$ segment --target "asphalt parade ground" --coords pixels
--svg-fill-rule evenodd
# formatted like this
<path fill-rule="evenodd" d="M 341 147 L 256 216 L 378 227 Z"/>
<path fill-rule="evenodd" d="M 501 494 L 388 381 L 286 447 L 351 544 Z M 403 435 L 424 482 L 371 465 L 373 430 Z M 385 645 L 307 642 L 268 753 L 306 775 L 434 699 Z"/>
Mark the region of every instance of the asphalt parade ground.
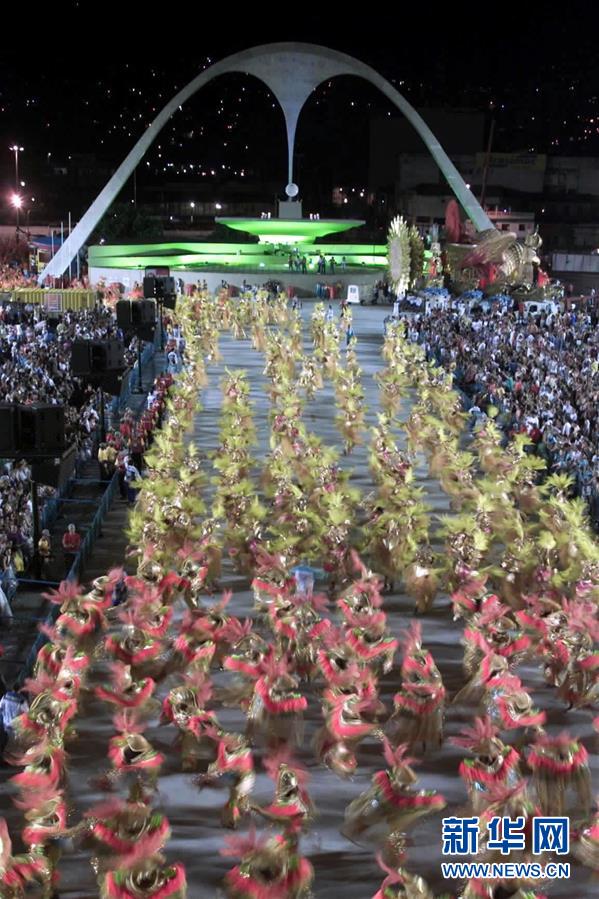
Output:
<path fill-rule="evenodd" d="M 311 773 L 308 788 L 317 812 L 308 833 L 302 839 L 302 850 L 316 869 L 312 894 L 320 899 L 370 899 L 385 876 L 376 865 L 374 844 L 357 846 L 340 834 L 346 805 L 368 787 L 373 772 L 385 766 L 378 740 L 366 739 L 358 750 L 358 771 L 352 779 L 342 780 L 317 762 L 311 743 L 322 721 L 317 691 L 308 685 L 303 746 L 297 755 Z M 167 858 L 185 863 L 189 899 L 211 899 L 219 895 L 223 877 L 234 862 L 219 855 L 227 832 L 221 827 L 220 814 L 228 793 L 221 787 L 196 787 L 192 775 L 182 773 L 175 728 L 152 723 L 145 735 L 165 757 L 155 804 L 167 814 L 173 834 L 166 847 Z M 448 706 L 443 747 L 429 750 L 416 768 L 420 788 L 439 790 L 447 800 L 446 810 L 419 821 L 410 832 L 406 868 L 425 877 L 436 895 L 456 889 L 441 878 L 441 817 L 464 814 L 467 793 L 457 771 L 464 752 L 448 743 L 473 716 L 473 709 Z M 245 370 L 252 389 L 250 396 L 259 443 L 253 455 L 260 463 L 268 450 L 269 411 L 263 355 L 254 350 L 249 339 L 236 341 L 229 332 L 220 336 L 221 362 L 206 366 L 210 384 L 204 389 L 191 438 L 205 458 L 219 444 L 220 384 L 225 368 Z M 108 707 L 87 695 L 75 724 L 78 737 L 66 747 L 70 760 L 67 793 L 75 822 L 82 811 L 106 798 L 93 784 L 94 778 L 108 769 L 107 744 L 114 732 Z M 441 594 L 429 614 L 421 618 L 424 644 L 432 653 L 441 672 L 449 699 L 465 684 L 460 641 L 463 624 L 453 622 L 449 597 Z M 380 409 L 375 374 L 382 366 L 383 319 L 390 311 L 385 307 L 352 307 L 366 408 L 366 424 L 372 426 Z M 599 781 L 595 737 L 590 710 L 567 712 L 544 681 L 537 665 L 520 665 L 518 672 L 540 708 L 548 712 L 547 729 L 554 733 L 566 728 L 584 741 L 593 761 L 595 786 Z M 91 899 L 99 894 L 87 853 L 75 845 L 66 844 L 60 864 L 60 899 Z M 335 423 L 335 397 L 329 380 L 304 409 L 304 422 L 327 443 L 341 448 L 342 442 Z M 106 527 L 100 555 L 92 557 L 86 580 L 123 561 L 122 526 L 125 514 L 117 499 L 114 522 Z M 587 870 L 573 863 L 571 881 L 554 882 L 541 890 L 553 897 L 599 897 L 599 887 Z M 363 433 L 363 441 L 350 456 L 340 456 L 340 464 L 352 472 L 351 483 L 365 496 L 375 489 L 368 466 L 368 435 Z M 227 611 L 243 618 L 251 614 L 253 599 L 247 579 L 235 574 L 225 563 L 221 586 L 234 592 Z M 433 517 L 449 512 L 449 500 L 430 476 L 424 456 L 414 460 L 414 470 Z M 394 637 L 413 621 L 413 600 L 401 593 L 385 594 L 384 607 Z M 261 767 L 262 748 L 254 749 L 257 778 L 252 800 L 262 806 L 272 801 L 272 783 Z M 381 679 L 381 697 L 389 710 L 400 684 L 398 656 L 393 672 Z M 243 731 L 245 720 L 239 711 L 216 707 L 223 728 Z M 18 820 L 9 801 L 5 780 L 15 771 L 3 768 L 0 804 L 12 827 Z M 304 302 L 304 350 L 310 351 L 309 317 L 314 304 Z M 409 398 L 401 403 L 400 418 L 406 421 L 412 404 Z M 224 684 L 227 674 L 213 673 L 214 687 Z M 168 678 L 158 690 L 161 699 L 170 687 Z M 97 675 L 100 680 L 105 672 L 101 663 Z M 406 447 L 400 431 L 398 445 Z"/>

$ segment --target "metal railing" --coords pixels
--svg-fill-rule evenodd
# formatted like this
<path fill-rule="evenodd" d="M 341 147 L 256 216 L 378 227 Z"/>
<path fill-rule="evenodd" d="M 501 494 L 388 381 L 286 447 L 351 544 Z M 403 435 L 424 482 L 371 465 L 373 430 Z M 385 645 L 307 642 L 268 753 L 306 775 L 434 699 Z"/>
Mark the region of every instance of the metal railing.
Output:
<path fill-rule="evenodd" d="M 87 531 L 72 565 L 66 579 L 69 581 L 75 581 L 79 580 L 83 571 L 84 567 L 92 552 L 95 542 L 102 534 L 102 524 L 108 512 L 114 498 L 118 484 L 118 472 L 115 472 L 110 480 L 97 509 L 91 524 Z"/>
<path fill-rule="evenodd" d="M 122 386 L 120 396 L 114 397 L 110 408 L 113 415 L 117 414 L 125 408 L 132 394 L 134 388 L 139 379 L 138 361 L 137 360 L 124 380 Z M 151 361 L 160 345 L 159 329 L 157 328 L 155 334 L 154 341 L 145 345 L 141 355 L 141 363 L 142 373 L 145 366 Z"/>
<path fill-rule="evenodd" d="M 71 567 L 66 577 L 67 581 L 76 582 L 80 580 L 86 563 L 91 555 L 95 542 L 102 533 L 102 525 L 114 498 L 118 485 L 118 472 L 115 472 L 106 489 L 90 526 L 87 531 Z M 20 678 L 31 676 L 39 650 L 48 641 L 48 637 L 43 633 L 39 633 L 27 656 Z M 43 620 L 46 625 L 52 626 L 60 614 L 60 606 L 53 604 L 45 619 L 36 619 L 39 621 Z"/>
<path fill-rule="evenodd" d="M 96 540 L 102 533 L 102 526 L 118 489 L 119 471 L 115 471 L 105 490 L 91 523 L 83 539 L 78 552 L 66 577 L 67 581 L 75 582 L 80 581 L 86 564 L 92 553 Z M 71 478 L 58 495 L 49 499 L 44 506 L 41 517 L 42 527 L 51 527 L 58 515 L 61 503 L 68 499 L 64 495 L 72 480 Z M 40 649 L 48 640 L 47 636 L 40 632 L 29 651 L 18 678 L 20 682 L 32 675 L 36 659 Z M 33 624 L 42 622 L 51 627 L 60 615 L 60 606 L 53 604 L 46 616 L 13 616 L 13 622 L 28 621 Z M 160 344 L 160 336 L 157 330 L 154 342 L 146 345 L 141 357 L 142 369 L 153 357 Z M 46 589 L 57 586 L 56 582 L 35 580 L 36 586 Z M 137 377 L 136 366 L 129 375 Z M 122 405 L 127 401 L 131 394 L 130 388 Z M 19 578 L 20 583 L 28 582 L 28 578 Z"/>
<path fill-rule="evenodd" d="M 70 310 L 77 311 L 83 309 L 93 309 L 99 299 L 96 290 L 79 288 L 49 289 L 28 287 L 24 288 L 17 288 L 10 291 L 12 302 L 39 305 L 44 305 L 48 311 L 63 311 Z"/>

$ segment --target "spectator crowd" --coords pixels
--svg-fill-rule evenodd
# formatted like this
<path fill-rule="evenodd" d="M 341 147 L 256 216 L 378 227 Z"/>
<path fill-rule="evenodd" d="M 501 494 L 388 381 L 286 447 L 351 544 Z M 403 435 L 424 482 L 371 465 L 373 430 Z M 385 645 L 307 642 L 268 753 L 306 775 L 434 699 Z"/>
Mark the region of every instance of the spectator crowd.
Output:
<path fill-rule="evenodd" d="M 102 306 L 86 310 L 51 313 L 38 306 L 6 303 L 0 306 L 0 396 L 3 403 L 22 404 L 44 403 L 65 406 L 66 443 L 77 447 L 77 467 L 92 458 L 97 448 L 96 436 L 100 417 L 99 391 L 73 375 L 69 365 L 73 340 L 122 338 L 112 313 Z M 0 469 L 0 584 L 9 600 L 16 589 L 15 577 L 27 569 L 34 555 L 30 469 L 25 462 L 4 461 Z M 125 365 L 130 366 L 138 355 L 135 337 L 125 351 Z M 39 485 L 38 498 L 41 512 L 47 499 L 54 494 L 53 488 Z"/>
<path fill-rule="evenodd" d="M 429 316 L 415 316 L 407 322 L 408 338 L 423 345 L 428 357 L 454 373 L 455 383 L 468 395 L 472 426 L 476 426 L 490 416 L 503 431 L 506 441 L 518 433 L 527 433 L 537 453 L 546 459 L 550 471 L 570 474 L 574 478 L 576 494 L 587 498 L 594 523 L 599 524 L 599 337 L 595 314 L 573 311 L 527 316 L 517 311 L 470 316 L 451 309 L 433 311 Z"/>

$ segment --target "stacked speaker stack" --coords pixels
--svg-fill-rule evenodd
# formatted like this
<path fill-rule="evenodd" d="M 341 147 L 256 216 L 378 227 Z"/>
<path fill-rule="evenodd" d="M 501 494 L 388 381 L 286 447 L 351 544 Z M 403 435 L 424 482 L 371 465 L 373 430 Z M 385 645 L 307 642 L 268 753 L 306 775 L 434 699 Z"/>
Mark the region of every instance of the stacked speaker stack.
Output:
<path fill-rule="evenodd" d="M 154 299 L 165 307 L 174 310 L 176 306 L 176 289 L 174 276 L 160 276 L 151 274 L 145 276 L 143 280 L 143 287 L 144 297 Z"/>
<path fill-rule="evenodd" d="M 65 411 L 64 406 L 40 403 L 27 405 L 10 404 L 2 403 L 0 407 L 0 458 L 14 458 L 21 455 L 23 458 L 60 456 L 65 451 Z"/>
<path fill-rule="evenodd" d="M 143 300 L 121 300 L 117 302 L 116 307 L 117 324 L 125 334 L 134 334 L 142 340 L 153 341 L 156 324 L 156 302 L 153 298 Z"/>
<path fill-rule="evenodd" d="M 109 340 L 77 340 L 73 342 L 71 350 L 71 370 L 73 374 L 113 395 L 120 395 L 123 377 L 126 371 L 124 357 L 124 348 L 122 343 L 114 338 Z"/>

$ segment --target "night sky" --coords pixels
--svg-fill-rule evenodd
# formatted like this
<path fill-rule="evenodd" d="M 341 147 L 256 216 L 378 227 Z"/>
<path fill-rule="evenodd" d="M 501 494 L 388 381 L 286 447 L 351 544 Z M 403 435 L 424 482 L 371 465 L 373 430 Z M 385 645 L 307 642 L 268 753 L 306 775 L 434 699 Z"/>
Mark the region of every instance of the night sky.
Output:
<path fill-rule="evenodd" d="M 7 12 L 0 69 L 0 185 L 14 180 L 14 162 L 8 147 L 17 140 L 24 148 L 20 169 L 34 179 L 44 164 L 66 162 L 70 154 L 93 153 L 105 167 L 113 170 L 166 100 L 212 61 L 255 44 L 297 39 L 343 50 L 372 65 L 395 84 L 415 106 L 466 107 L 482 111 L 496 110 L 495 150 L 599 155 L 599 66 L 597 50 L 599 14 L 592 2 L 523 7 L 503 12 L 507 4 L 467 5 L 468 13 L 437 12 L 437 4 L 412 4 L 419 9 L 406 14 L 407 4 L 398 5 L 398 14 L 372 15 L 367 3 L 363 13 L 305 14 L 302 7 L 269 7 L 250 16 L 232 6 L 223 14 L 210 14 L 202 3 L 195 14 L 186 11 L 187 4 L 153 6 L 134 2 L 69 2 Z M 285 145 L 282 113 L 264 85 L 245 76 L 222 76 L 198 94 L 173 118 L 143 162 L 138 176 L 156 184 L 160 179 L 211 180 L 285 180 Z M 318 176 L 319 168 L 334 168 L 340 183 L 366 183 L 369 117 L 396 113 L 383 96 L 360 79 L 342 78 L 321 87 L 300 118 L 297 148 L 300 177 Z"/>

